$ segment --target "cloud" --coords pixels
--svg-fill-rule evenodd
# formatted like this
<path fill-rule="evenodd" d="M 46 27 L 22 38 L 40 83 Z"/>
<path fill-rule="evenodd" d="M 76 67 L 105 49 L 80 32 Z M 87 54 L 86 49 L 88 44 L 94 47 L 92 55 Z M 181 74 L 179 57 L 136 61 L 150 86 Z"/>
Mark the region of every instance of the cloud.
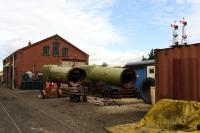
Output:
<path fill-rule="evenodd" d="M 87 0 L 83 2 L 79 0 L 70 0 L 66 1 L 60 0 L 56 1 L 50 0 L 43 0 L 40 2 L 21 0 L 16 1 L 18 2 L 9 1 L 3 2 L 0 12 L 1 20 L 3 20 L 1 27 L 1 33 L 8 30 L 12 33 L 10 37 L 22 36 L 32 38 L 41 38 L 45 37 L 49 35 L 55 34 L 55 32 L 62 34 L 73 41 L 80 39 L 87 42 L 89 42 L 88 35 L 95 40 L 100 43 L 97 45 L 102 45 L 106 43 L 111 43 L 118 42 L 120 38 L 120 33 L 115 29 L 112 26 L 109 22 L 109 18 L 106 12 L 100 13 L 100 11 L 104 9 L 103 6 L 107 7 L 112 5 L 112 0 L 107 0 L 110 2 L 102 2 Z M 13 32 L 18 32 L 15 34 Z M 28 32 L 29 34 L 25 36 Z"/>
<path fill-rule="evenodd" d="M 160 29 L 164 29 L 165 31 L 169 31 L 169 24 L 176 20 L 178 25 L 179 25 L 179 36 L 181 36 L 181 30 L 182 26 L 179 22 L 184 16 L 188 22 L 188 24 L 186 28 L 186 32 L 188 37 L 188 42 L 189 44 L 196 43 L 200 42 L 200 38 L 199 36 L 200 32 L 200 28 L 199 24 L 200 20 L 200 1 L 194 0 L 151 0 L 152 4 L 153 4 L 150 14 L 152 14 L 151 20 L 151 24 L 156 25 L 159 27 L 163 27 Z"/>
<path fill-rule="evenodd" d="M 170 25 L 170 23 L 174 21 L 174 20 L 178 20 L 185 16 L 189 11 L 190 13 L 190 9 L 188 9 L 187 13 L 185 10 L 187 9 L 187 5 L 179 5 L 177 4 L 181 2 L 176 3 L 178 2 L 174 1 L 169 1 L 165 0 L 161 2 L 159 1 L 161 0 L 153 0 L 153 4 L 151 8 L 152 19 L 152 23 L 156 24 L 157 25 L 163 26 Z"/>
<path fill-rule="evenodd" d="M 200 42 L 200 24 L 199 26 L 200 18 L 200 1 L 188 0 L 189 3 L 192 4 L 192 13 L 187 15 L 186 17 L 188 21 L 188 24 L 186 32 L 187 34 L 189 43 L 196 43 Z"/>
<path fill-rule="evenodd" d="M 125 64 L 129 62 L 132 62 L 137 61 L 142 59 L 142 56 L 147 55 L 147 52 L 143 52 L 134 50 L 125 51 L 127 52 L 117 51 L 107 50 L 101 47 L 97 48 L 91 48 L 93 52 L 90 57 L 91 61 L 97 64 L 102 64 L 104 62 L 108 63 L 110 65 L 121 65 Z"/>
<path fill-rule="evenodd" d="M 112 13 L 111 8 L 116 0 L 84 0 L 84 2 L 81 0 L 43 0 L 39 1 L 29 0 L 20 0 L 16 1 L 10 0 L 0 0 L 0 36 L 1 34 L 0 43 L 0 48 L 2 52 L 0 54 L 0 60 L 1 60 L 16 50 L 22 47 L 26 46 L 29 40 L 33 43 L 57 33 L 81 49 L 85 51 L 90 54 L 90 63 L 100 63 L 103 61 L 111 63 L 113 62 L 120 63 L 125 62 L 121 59 L 119 59 L 120 55 L 125 55 L 123 51 L 111 51 L 106 50 L 106 46 L 115 44 L 116 45 L 120 45 L 125 39 L 126 41 L 126 37 L 120 30 L 113 26 L 110 21 L 110 17 Z M 128 61 L 139 57 L 136 56 L 127 56 L 128 53 L 132 54 L 132 51 L 128 51 L 124 60 Z M 102 50 L 100 54 L 98 50 L 100 48 Z M 1 64 L 0 68 L 2 68 Z"/>
<path fill-rule="evenodd" d="M 6 57 L 11 54 L 17 49 L 21 48 L 23 46 L 19 44 L 23 44 L 20 42 L 21 38 L 12 38 L 10 39 L 0 40 L 0 47 L 1 51 L 0 56 L 1 65 L 0 66 L 0 71 L 2 68 L 2 60 Z M 2 36 L 4 36 L 3 34 Z"/>

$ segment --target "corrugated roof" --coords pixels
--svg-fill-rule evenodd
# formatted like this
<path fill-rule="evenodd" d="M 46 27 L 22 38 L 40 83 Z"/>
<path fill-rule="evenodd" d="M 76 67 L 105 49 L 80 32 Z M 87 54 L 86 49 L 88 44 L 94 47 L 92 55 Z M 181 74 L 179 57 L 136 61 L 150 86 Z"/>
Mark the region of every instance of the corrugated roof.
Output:
<path fill-rule="evenodd" d="M 194 44 L 180 45 L 176 45 L 172 47 L 167 48 L 155 49 L 155 51 L 164 50 L 168 50 L 176 48 L 179 48 L 188 47 L 193 46 L 191 47 L 195 46 L 199 46 L 200 44 L 200 43 L 194 43 Z"/>
<path fill-rule="evenodd" d="M 144 61 L 132 62 L 130 62 L 124 65 L 127 67 L 130 66 L 140 66 L 147 65 L 151 65 L 155 63 L 155 60 L 148 60 Z"/>
<path fill-rule="evenodd" d="M 12 65 L 10 63 L 6 63 L 3 67 L 8 67 Z"/>

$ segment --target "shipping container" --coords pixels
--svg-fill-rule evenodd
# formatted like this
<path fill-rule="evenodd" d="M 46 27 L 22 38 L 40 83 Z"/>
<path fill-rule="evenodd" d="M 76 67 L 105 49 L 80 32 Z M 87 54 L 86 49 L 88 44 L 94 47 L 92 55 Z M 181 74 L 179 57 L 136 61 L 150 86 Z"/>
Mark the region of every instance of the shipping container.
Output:
<path fill-rule="evenodd" d="M 200 101 L 200 44 L 194 44 L 190 45 L 180 45 L 170 48 L 163 49 L 159 49 L 155 50 L 155 54 L 156 60 L 155 58 L 156 74 L 156 101 L 165 98 L 181 100 L 193 100 Z"/>

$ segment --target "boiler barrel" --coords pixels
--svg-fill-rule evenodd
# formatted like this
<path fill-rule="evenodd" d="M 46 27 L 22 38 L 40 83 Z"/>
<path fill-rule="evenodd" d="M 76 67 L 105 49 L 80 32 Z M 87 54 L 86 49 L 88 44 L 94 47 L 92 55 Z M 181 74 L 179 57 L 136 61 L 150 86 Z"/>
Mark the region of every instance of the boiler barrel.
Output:
<path fill-rule="evenodd" d="M 102 81 L 108 84 L 119 85 L 123 86 L 125 88 L 133 88 L 135 83 L 136 77 L 136 75 L 133 69 L 123 68 L 107 67 L 91 65 L 86 65 L 79 67 L 84 70 L 85 70 L 87 77 L 87 79 L 92 81 L 95 82 Z"/>
<path fill-rule="evenodd" d="M 54 65 L 44 65 L 43 67 L 43 71 L 44 79 L 49 81 L 52 82 L 68 83 L 69 82 L 80 82 L 84 81 L 85 77 L 86 79 L 86 74 L 84 70 L 80 68 L 74 67 L 75 68 L 69 67 L 65 67 Z"/>

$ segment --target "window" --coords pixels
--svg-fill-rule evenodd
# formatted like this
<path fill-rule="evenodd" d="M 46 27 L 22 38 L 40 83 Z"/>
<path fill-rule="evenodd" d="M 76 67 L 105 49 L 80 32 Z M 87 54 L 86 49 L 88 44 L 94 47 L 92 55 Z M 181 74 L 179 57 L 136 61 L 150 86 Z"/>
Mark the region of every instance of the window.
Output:
<path fill-rule="evenodd" d="M 68 48 L 63 48 L 62 51 L 62 56 L 64 57 L 68 57 Z"/>
<path fill-rule="evenodd" d="M 43 49 L 43 56 L 49 56 L 49 46 L 44 46 Z"/>
<path fill-rule="evenodd" d="M 149 69 L 149 73 L 153 74 L 154 73 L 154 69 Z"/>
<path fill-rule="evenodd" d="M 53 56 L 59 56 L 59 43 L 58 42 L 54 42 L 53 45 Z"/>

